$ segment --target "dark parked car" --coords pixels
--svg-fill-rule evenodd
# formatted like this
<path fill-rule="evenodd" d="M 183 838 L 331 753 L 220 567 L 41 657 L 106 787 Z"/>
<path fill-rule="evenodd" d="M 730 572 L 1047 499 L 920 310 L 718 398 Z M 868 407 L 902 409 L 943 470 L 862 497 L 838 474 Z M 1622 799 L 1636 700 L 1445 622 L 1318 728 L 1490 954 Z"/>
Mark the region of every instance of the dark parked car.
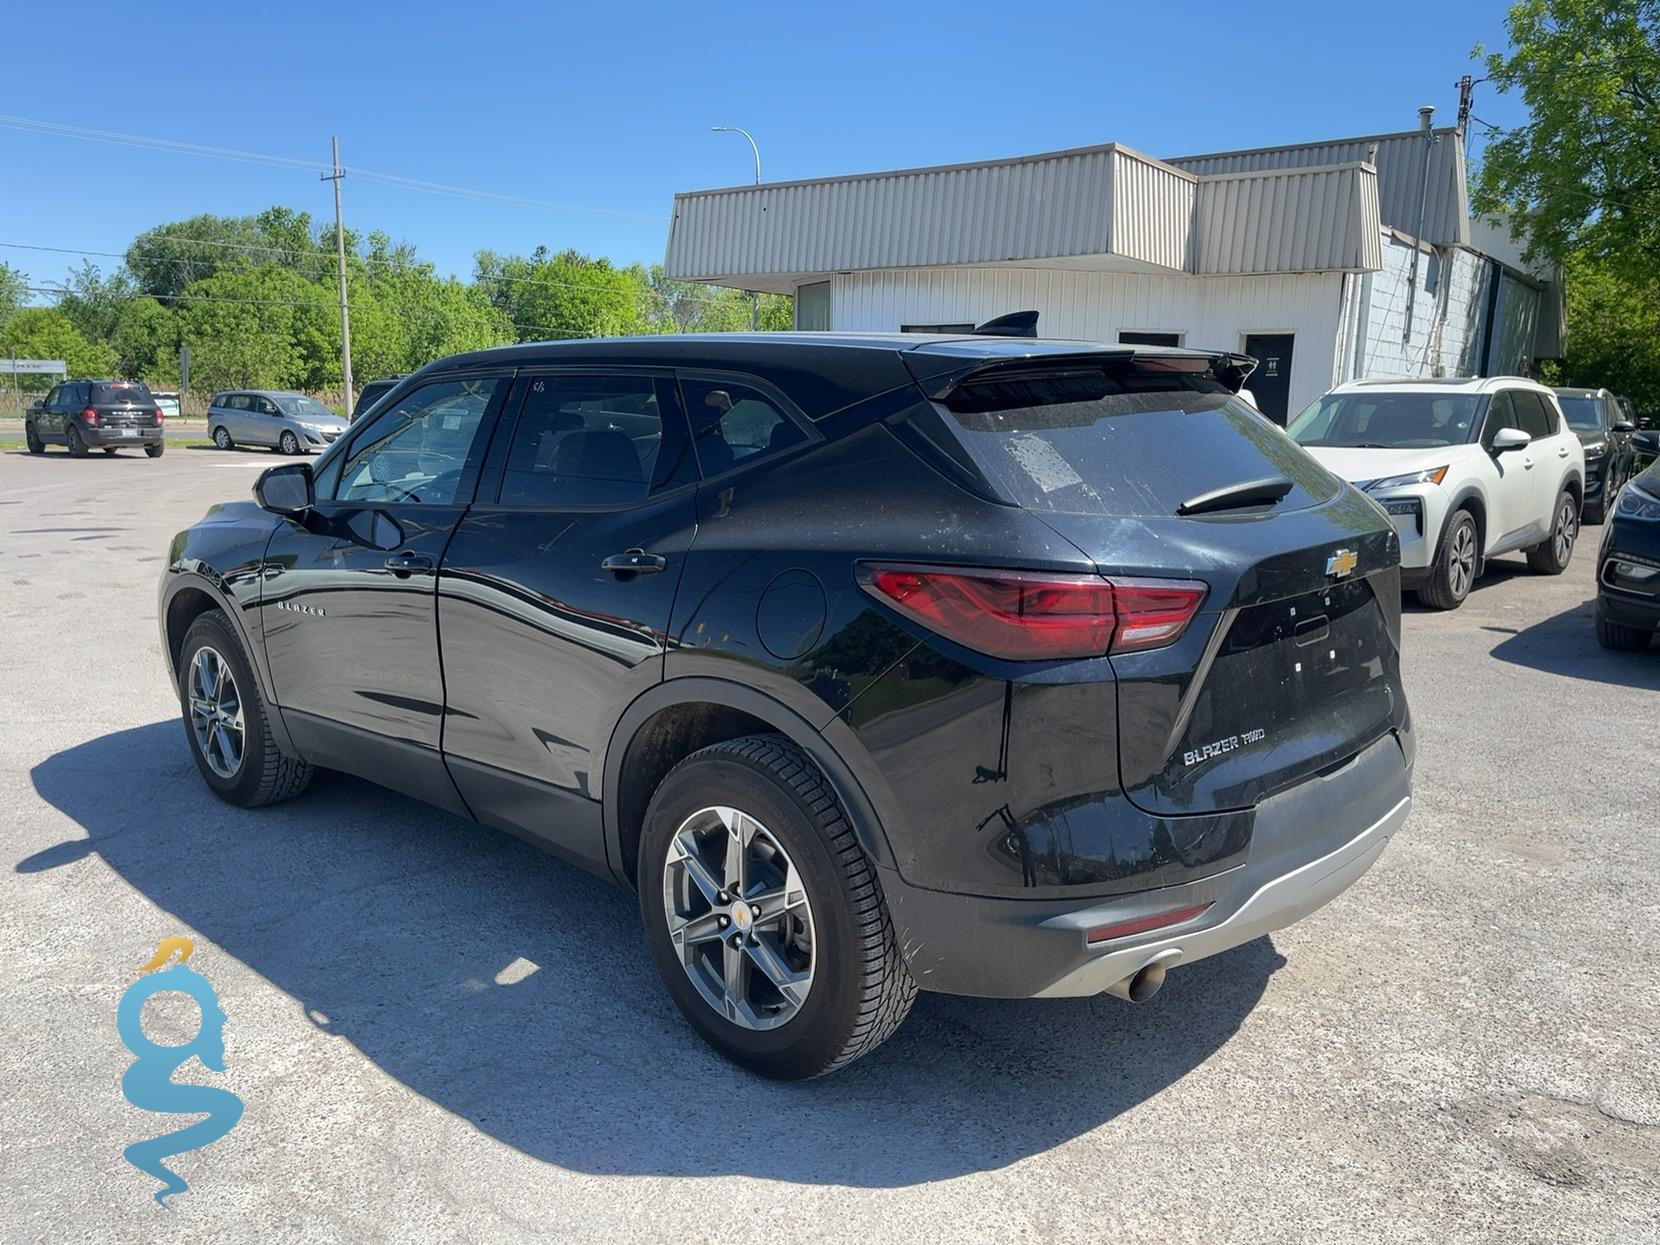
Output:
<path fill-rule="evenodd" d="M 691 1026 L 731 1059 L 772 1077 L 808 1077 L 842 1066 L 887 1038 L 921 989 L 990 997 L 1153 995 L 1167 972 L 1299 920 L 1361 877 L 1408 814 L 1414 745 L 1400 671 L 1399 544 L 1387 517 L 1234 396 L 1250 362 L 1229 354 L 1018 339 L 699 335 L 510 347 L 458 356 L 427 367 L 316 460 L 267 470 L 249 503 L 227 503 L 175 538 L 160 588 L 160 623 L 194 757 L 206 783 L 232 805 L 255 806 L 300 793 L 316 765 L 348 771 L 529 839 L 637 890 L 647 947 Z"/>
<path fill-rule="evenodd" d="M 124 447 L 143 448 L 149 457 L 162 456 L 165 418 L 144 382 L 113 380 L 69 380 L 53 387 L 45 399 L 33 405 L 25 415 L 25 441 L 30 454 L 42 454 L 48 445 L 63 445 L 76 457 L 86 457 L 90 449 L 102 449 L 107 456 Z"/>
<path fill-rule="evenodd" d="M 398 385 L 405 377 L 401 374 L 390 377 L 375 379 L 366 383 L 359 393 L 357 401 L 350 414 L 350 420 L 354 421 L 369 410 L 382 398 Z"/>
<path fill-rule="evenodd" d="M 1595 609 L 1595 624 L 1598 641 L 1607 648 L 1629 651 L 1647 649 L 1660 623 L 1660 462 L 1656 462 L 1626 485 L 1617 499 L 1602 538 L 1598 560 L 1598 591 Z M 1645 430 L 1634 437 L 1645 454 L 1660 454 L 1660 433 Z"/>
<path fill-rule="evenodd" d="M 1557 388 L 1555 392 L 1570 427 L 1584 446 L 1585 466 L 1583 520 L 1593 524 L 1603 522 L 1620 488 L 1633 473 L 1634 462 L 1631 438 L 1636 426 L 1621 401 L 1605 389 Z"/>

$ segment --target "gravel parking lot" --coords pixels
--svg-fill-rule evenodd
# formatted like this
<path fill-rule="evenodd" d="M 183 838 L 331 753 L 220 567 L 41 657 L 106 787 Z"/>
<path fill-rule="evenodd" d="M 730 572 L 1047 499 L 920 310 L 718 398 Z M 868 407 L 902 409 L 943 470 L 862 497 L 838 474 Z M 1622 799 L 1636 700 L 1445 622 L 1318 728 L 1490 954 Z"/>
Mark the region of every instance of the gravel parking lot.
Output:
<path fill-rule="evenodd" d="M 235 1239 L 261 1232 L 297 1239 L 1054 1240 L 1660 1240 L 1660 654 L 1606 654 L 1591 635 L 1593 527 L 1566 576 L 1547 580 L 1510 557 L 1457 613 L 1407 615 L 1406 674 L 1421 738 L 1416 812 L 1377 867 L 1350 892 L 1294 929 L 1174 973 L 1161 996 L 1139 1009 L 1113 999 L 996 1004 L 925 995 L 894 1042 L 840 1076 L 799 1086 L 770 1085 L 724 1065 L 682 1024 L 646 960 L 632 897 L 515 841 L 352 779 L 326 776 L 301 800 L 251 814 L 230 810 L 207 793 L 190 760 L 156 637 L 154 590 L 169 538 L 217 499 L 242 495 L 272 455 L 177 448 L 163 458 L 0 454 L 0 946 L 4 946 L 0 1239 Z M 131 1059 L 115 1030 L 116 1002 L 164 936 L 187 933 L 227 1012 L 227 1075 L 185 1074 L 239 1093 L 247 1113 L 228 1137 L 173 1162 L 191 1186 L 168 1219 L 122 1148 L 188 1122 L 128 1107 L 118 1081 Z M 153 1032 L 194 1033 L 195 1010 L 158 1008 Z"/>

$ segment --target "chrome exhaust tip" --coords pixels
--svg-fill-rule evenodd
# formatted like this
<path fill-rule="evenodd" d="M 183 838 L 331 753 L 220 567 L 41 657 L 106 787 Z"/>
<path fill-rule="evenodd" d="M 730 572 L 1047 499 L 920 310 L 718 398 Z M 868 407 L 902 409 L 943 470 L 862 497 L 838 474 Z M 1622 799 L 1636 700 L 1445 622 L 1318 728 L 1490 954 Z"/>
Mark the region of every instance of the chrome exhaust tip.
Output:
<path fill-rule="evenodd" d="M 1167 972 L 1167 968 L 1180 958 L 1180 951 L 1163 953 L 1144 965 L 1134 973 L 1114 983 L 1107 988 L 1107 993 L 1131 1003 L 1141 1003 L 1152 999 L 1162 988 Z"/>

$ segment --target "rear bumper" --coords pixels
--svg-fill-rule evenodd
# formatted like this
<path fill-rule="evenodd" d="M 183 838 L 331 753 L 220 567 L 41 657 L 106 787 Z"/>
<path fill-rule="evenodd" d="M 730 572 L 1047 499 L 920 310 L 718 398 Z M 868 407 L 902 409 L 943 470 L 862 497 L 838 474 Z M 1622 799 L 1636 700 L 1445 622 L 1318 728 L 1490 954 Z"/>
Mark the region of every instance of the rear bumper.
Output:
<path fill-rule="evenodd" d="M 1167 968 L 1211 956 L 1290 925 L 1321 907 L 1355 882 L 1373 864 L 1410 812 L 1410 761 L 1393 734 L 1380 739 L 1337 773 L 1312 779 L 1259 804 L 1249 855 L 1244 865 L 1201 881 L 1102 900 L 997 899 L 944 893 L 908 886 L 890 869 L 880 871 L 899 942 L 917 982 L 923 989 L 987 997 L 1061 997 L 1099 994 L 1155 960 Z M 1086 937 L 1091 929 L 1197 905 L 1209 906 L 1188 923 L 1091 946 Z"/>
<path fill-rule="evenodd" d="M 127 428 L 116 426 L 111 427 L 85 428 L 81 429 L 84 442 L 90 447 L 142 446 L 163 443 L 164 428 Z"/>

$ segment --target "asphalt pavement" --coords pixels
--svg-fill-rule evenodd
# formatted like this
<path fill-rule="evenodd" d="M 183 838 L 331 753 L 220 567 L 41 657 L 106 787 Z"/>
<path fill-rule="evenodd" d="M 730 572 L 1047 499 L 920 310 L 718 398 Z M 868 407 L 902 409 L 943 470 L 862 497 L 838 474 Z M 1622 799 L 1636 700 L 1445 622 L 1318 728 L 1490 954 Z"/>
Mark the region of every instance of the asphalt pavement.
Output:
<path fill-rule="evenodd" d="M 1420 742 L 1415 813 L 1372 872 L 1338 901 L 1291 929 L 1173 973 L 1159 997 L 1139 1008 L 1111 999 L 1000 1003 L 924 995 L 894 1041 L 840 1076 L 775 1086 L 731 1068 L 701 1046 L 670 1005 L 641 946 L 633 897 L 516 841 L 350 778 L 326 775 L 301 799 L 256 813 L 231 810 L 208 794 L 189 758 L 153 615 L 167 541 L 217 499 L 242 495 L 272 455 L 176 447 L 163 458 L 0 454 L 0 1085 L 0 1241 L 120 1239 L 870 1241 L 1658 1241 L 1660 1234 L 1660 658 L 1598 649 L 1591 622 L 1593 527 L 1565 576 L 1542 579 L 1506 558 L 1459 612 L 1407 614 L 1404 667 Z M 191 1186 L 163 1212 L 122 1149 L 193 1121 L 130 1107 L 119 1087 L 132 1058 L 116 1031 L 117 1002 L 164 937 L 183 933 L 227 1014 L 223 1075 L 189 1064 L 182 1078 L 235 1091 L 246 1112 L 226 1137 L 169 1161 Z M 145 1025 L 156 1041 L 190 1040 L 200 1021 L 177 994 L 149 1004 Z"/>

